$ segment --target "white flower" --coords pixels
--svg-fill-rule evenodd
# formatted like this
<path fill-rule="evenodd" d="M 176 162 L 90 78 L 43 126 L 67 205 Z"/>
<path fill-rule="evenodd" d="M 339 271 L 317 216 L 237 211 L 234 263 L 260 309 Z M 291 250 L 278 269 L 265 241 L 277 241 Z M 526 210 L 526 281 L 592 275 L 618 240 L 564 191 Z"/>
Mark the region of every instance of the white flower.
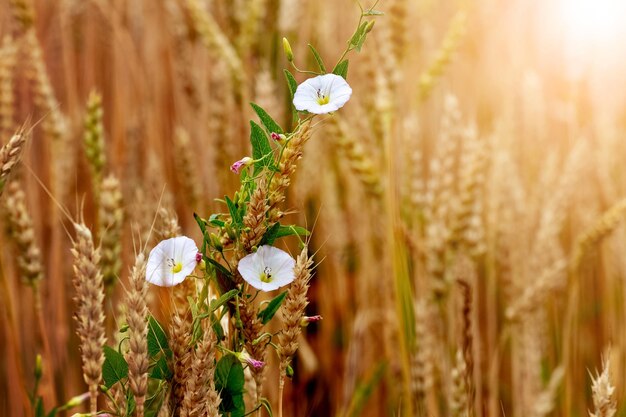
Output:
<path fill-rule="evenodd" d="M 288 284 L 292 282 L 295 278 L 294 274 L 295 260 L 287 253 L 277 248 L 267 245 L 259 247 L 256 252 L 248 255 L 241 259 L 238 265 L 238 270 L 245 281 L 255 288 L 264 291 L 271 291 Z"/>
<path fill-rule="evenodd" d="M 193 240 L 185 236 L 181 236 L 161 241 L 150 253 L 148 259 L 146 271 L 146 280 L 153 284 L 164 287 L 170 287 L 181 283 L 186 277 L 192 273 L 198 263 L 197 260 L 198 248 Z"/>
<path fill-rule="evenodd" d="M 306 111 L 317 114 L 323 114 L 335 111 L 342 107 L 349 99 L 352 93 L 352 89 L 348 84 L 343 77 L 333 74 L 327 74 L 308 79 L 298 86 L 293 99 L 293 104 L 298 111 Z"/>

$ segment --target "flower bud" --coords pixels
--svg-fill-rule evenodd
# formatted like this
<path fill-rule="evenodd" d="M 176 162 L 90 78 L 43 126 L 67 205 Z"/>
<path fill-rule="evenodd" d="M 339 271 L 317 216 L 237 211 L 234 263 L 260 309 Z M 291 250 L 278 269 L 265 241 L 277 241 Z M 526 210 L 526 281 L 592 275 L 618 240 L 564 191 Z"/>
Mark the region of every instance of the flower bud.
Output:
<path fill-rule="evenodd" d="M 251 165 L 254 161 L 251 157 L 245 157 L 238 161 L 237 161 L 231 165 L 230 170 L 238 175 L 243 167 Z"/>
<path fill-rule="evenodd" d="M 257 370 L 261 369 L 265 366 L 265 362 L 257 360 L 251 357 L 247 352 L 244 351 L 242 352 L 235 353 L 235 354 L 239 360 L 243 363 L 247 364 L 251 367 Z"/>
<path fill-rule="evenodd" d="M 73 408 L 83 403 L 90 398 L 89 392 L 87 392 L 80 395 L 74 397 L 69 400 L 62 408 L 69 409 Z"/>
<path fill-rule="evenodd" d="M 291 365 L 288 365 L 286 369 L 286 375 L 287 377 L 292 378 L 294 374 L 294 371 Z"/>
<path fill-rule="evenodd" d="M 271 139 L 279 143 L 283 143 L 286 139 L 286 136 L 283 134 L 279 134 L 275 132 L 272 132 L 270 135 Z"/>
<path fill-rule="evenodd" d="M 284 37 L 283 38 L 283 46 L 286 57 L 289 62 L 293 62 L 294 58 L 294 56 L 290 45 L 288 40 Z"/>
<path fill-rule="evenodd" d="M 223 249 L 223 245 L 222 247 L 221 241 L 218 236 L 213 233 L 211 233 L 210 236 L 210 241 L 212 246 L 219 252 L 221 252 Z"/>
<path fill-rule="evenodd" d="M 308 325 L 309 323 L 321 321 L 322 320 L 322 316 L 320 315 L 317 315 L 313 316 L 303 316 L 300 321 L 300 326 L 303 327 L 309 326 Z"/>
<path fill-rule="evenodd" d="M 366 34 L 370 32 L 373 28 L 375 23 L 375 20 L 370 20 L 366 25 L 363 33 Z"/>
<path fill-rule="evenodd" d="M 42 375 L 43 375 L 43 371 L 42 356 L 39 354 L 37 354 L 36 359 L 34 373 L 35 379 L 37 380 L 41 379 Z"/>

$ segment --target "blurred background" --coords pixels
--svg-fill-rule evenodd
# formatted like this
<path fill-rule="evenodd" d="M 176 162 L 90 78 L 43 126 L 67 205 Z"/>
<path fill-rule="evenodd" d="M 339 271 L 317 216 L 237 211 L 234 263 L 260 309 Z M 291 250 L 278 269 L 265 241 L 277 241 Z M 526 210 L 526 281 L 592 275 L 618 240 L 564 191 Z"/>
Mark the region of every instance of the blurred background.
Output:
<path fill-rule="evenodd" d="M 317 263 L 307 312 L 325 317 L 309 326 L 294 364 L 295 376 L 286 387 L 285 416 L 461 416 L 464 402 L 476 416 L 586 416 L 593 408 L 591 375 L 608 359 L 619 415 L 624 415 L 626 360 L 626 229 L 618 223 L 626 210 L 626 88 L 626 3 L 619 0 L 381 0 L 375 7 L 382 12 L 361 53 L 352 52 L 347 79 L 354 91 L 351 100 L 335 115 L 320 118 L 289 190 L 290 221 L 312 229 L 311 248 Z M 282 69 L 287 68 L 281 38 L 288 37 L 300 68 L 316 69 L 306 43 L 312 43 L 332 68 L 358 23 L 358 2 L 345 0 L 0 0 L 0 145 L 5 143 L 26 120 L 36 123 L 13 188 L 4 191 L 2 220 L 6 227 L 0 245 L 0 409 L 5 416 L 31 415 L 26 392 L 32 389 L 36 353 L 43 354 L 45 376 L 41 390 L 49 407 L 84 392 L 73 312 L 71 240 L 65 230 L 69 224 L 60 207 L 84 219 L 104 248 L 118 242 L 119 279 L 106 298 L 110 342 L 131 263 L 140 244 L 155 245 L 166 222 L 177 217 L 183 233 L 201 241 L 193 216 L 226 211 L 215 199 L 234 193 L 240 181 L 228 166 L 250 153 L 248 123 L 254 114 L 248 103 L 257 102 L 286 127 L 291 121 L 291 107 Z M 34 287 L 20 278 L 20 243 L 7 220 L 18 188 L 32 225 L 31 242 L 40 249 L 41 272 Z M 106 177 L 118 181 L 124 228 L 106 243 Z M 151 290 L 151 312 L 167 322 L 167 292 Z M 267 396 L 275 402 L 277 387 L 266 382 Z M 156 215 L 156 233 L 149 233 Z"/>

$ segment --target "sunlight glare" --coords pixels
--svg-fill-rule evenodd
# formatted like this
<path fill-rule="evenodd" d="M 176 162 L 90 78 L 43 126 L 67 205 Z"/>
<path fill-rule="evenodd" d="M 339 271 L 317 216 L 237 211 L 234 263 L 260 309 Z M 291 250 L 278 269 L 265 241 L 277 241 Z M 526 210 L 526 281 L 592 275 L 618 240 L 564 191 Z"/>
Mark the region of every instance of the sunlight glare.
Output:
<path fill-rule="evenodd" d="M 567 41 L 579 46 L 590 45 L 597 46 L 607 43 L 611 43 L 626 35 L 626 1 L 622 0 L 560 0 L 560 13 L 566 36 L 567 36 Z"/>

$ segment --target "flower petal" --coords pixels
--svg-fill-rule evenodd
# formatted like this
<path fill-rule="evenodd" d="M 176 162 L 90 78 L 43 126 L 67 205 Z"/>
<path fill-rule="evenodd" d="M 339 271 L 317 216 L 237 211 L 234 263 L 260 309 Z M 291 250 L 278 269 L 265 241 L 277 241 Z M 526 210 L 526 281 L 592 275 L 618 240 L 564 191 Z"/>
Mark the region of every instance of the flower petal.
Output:
<path fill-rule="evenodd" d="M 195 257 L 198 250 L 193 240 L 184 236 L 163 240 L 155 247 L 151 251 L 149 255 L 146 270 L 146 280 L 154 285 L 169 287 L 181 283 L 187 276 L 193 272 L 197 263 Z M 168 260 L 182 264 L 182 269 L 177 273 L 172 273 L 172 267 Z"/>
<path fill-rule="evenodd" d="M 326 74 L 308 79 L 299 85 L 294 95 L 293 103 L 297 111 L 306 111 L 316 114 L 323 114 L 338 110 L 349 100 L 352 90 L 343 77 L 333 74 Z M 320 105 L 318 99 L 318 94 L 320 92 L 327 96 L 330 102 L 324 105 Z M 332 103 L 334 106 L 327 106 Z"/>

